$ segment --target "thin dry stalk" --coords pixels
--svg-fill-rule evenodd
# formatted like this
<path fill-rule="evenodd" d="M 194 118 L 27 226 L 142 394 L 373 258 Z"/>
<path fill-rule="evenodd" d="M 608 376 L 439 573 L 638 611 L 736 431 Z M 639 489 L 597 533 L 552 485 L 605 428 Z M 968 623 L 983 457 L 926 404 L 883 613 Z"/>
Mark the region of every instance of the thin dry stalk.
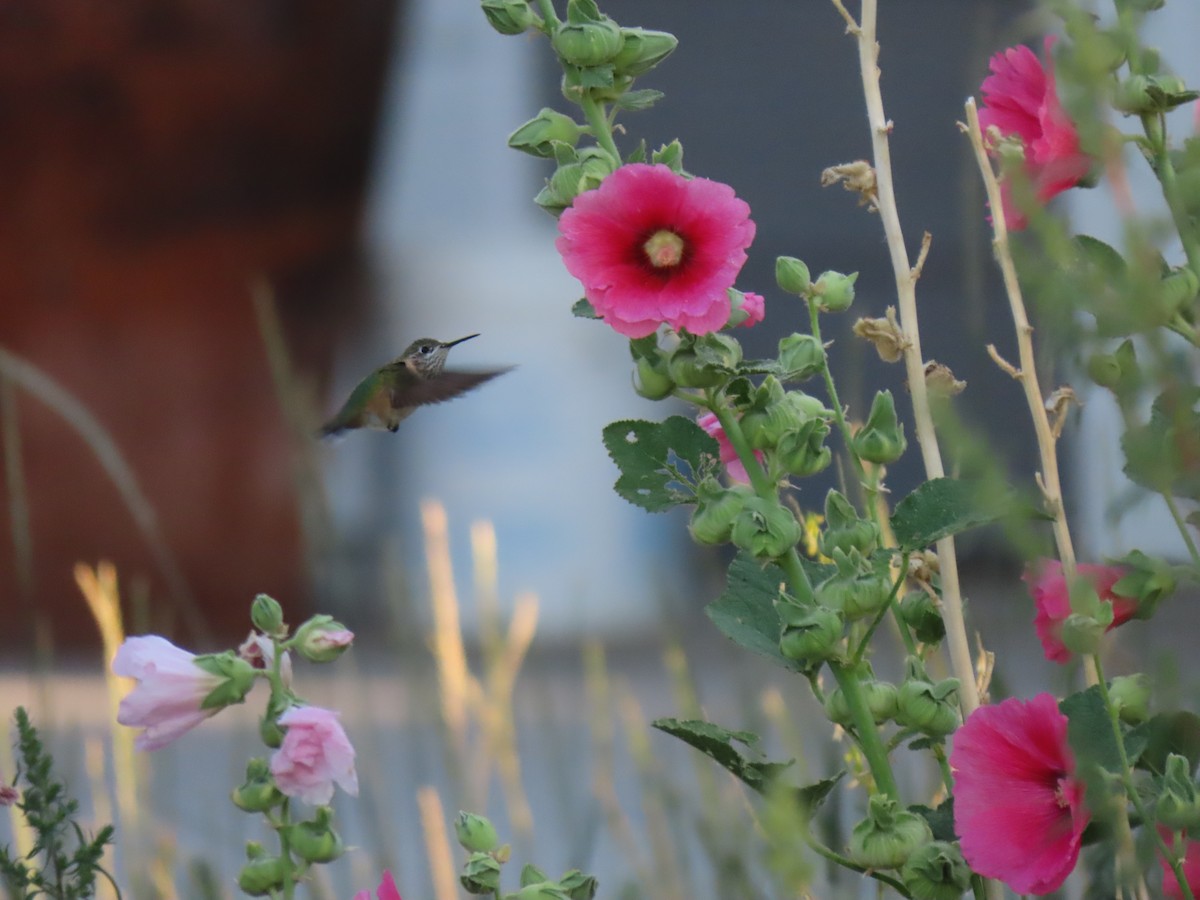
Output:
<path fill-rule="evenodd" d="M 457 881 L 450 843 L 446 835 L 444 810 L 437 790 L 429 785 L 418 789 L 417 799 L 419 811 L 434 890 L 435 900 L 457 900 Z"/>
<path fill-rule="evenodd" d="M 901 326 L 908 343 L 904 350 L 904 362 L 912 399 L 916 434 L 928 479 L 941 478 L 945 475 L 925 382 L 925 361 L 921 352 L 915 286 L 920 270 L 910 265 L 895 197 L 889 140 L 892 123 L 885 117 L 878 64 L 879 47 L 876 36 L 877 0 L 863 0 L 860 21 L 856 22 L 839 0 L 832 0 L 835 7 L 847 22 L 847 30 L 856 40 L 871 137 L 877 186 L 876 206 L 884 229 L 895 278 Z M 955 546 L 952 536 L 937 542 L 943 593 L 943 610 L 952 669 L 961 682 L 960 695 L 963 714 L 967 717 L 979 704 L 964 617 Z"/>
<path fill-rule="evenodd" d="M 998 182 L 985 148 L 974 98 L 969 98 L 965 105 L 967 123 L 964 129 L 971 143 L 984 184 L 992 215 L 994 256 L 1001 271 L 1017 337 L 1019 356 L 1019 369 L 1004 361 L 991 345 L 987 351 L 1002 369 L 1021 384 L 1034 426 L 1041 467 L 1037 480 L 1048 510 L 1054 516 L 1053 531 L 1065 578 L 1070 583 L 1076 575 L 1076 558 L 1062 494 L 1056 448 L 1057 436 L 1051 423 L 1038 377 L 1032 339 L 1033 328 L 1029 321 L 1009 244 L 1007 224 Z M 1098 675 L 1093 661 L 1085 656 L 1084 669 L 1089 686 L 1098 683 Z"/>

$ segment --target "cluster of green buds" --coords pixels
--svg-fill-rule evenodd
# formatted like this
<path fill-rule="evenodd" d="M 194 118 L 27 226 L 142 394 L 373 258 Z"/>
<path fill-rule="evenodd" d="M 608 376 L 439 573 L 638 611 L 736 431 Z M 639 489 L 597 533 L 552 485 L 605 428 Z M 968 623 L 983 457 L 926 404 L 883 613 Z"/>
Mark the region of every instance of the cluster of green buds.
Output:
<path fill-rule="evenodd" d="M 1184 831 L 1200 829 L 1200 791 L 1195 781 L 1192 763 L 1183 755 L 1172 753 L 1167 756 L 1165 769 L 1161 779 L 1155 809 L 1155 818 L 1158 824 L 1174 831 Z"/>
<path fill-rule="evenodd" d="M 774 375 L 769 375 L 750 394 L 741 419 L 742 429 L 752 449 L 763 451 L 771 479 L 778 480 L 790 476 L 807 477 L 823 470 L 831 463 L 832 451 L 826 444 L 834 414 L 820 400 L 799 390 L 785 390 L 782 381 Z M 823 350 L 807 335 L 794 335 L 780 340 L 779 366 L 793 379 L 806 377 L 823 364 Z M 798 358 L 810 352 L 821 356 L 810 356 L 806 365 Z"/>
<path fill-rule="evenodd" d="M 941 740 L 954 731 L 961 723 L 959 703 L 960 681 L 954 677 L 935 681 L 930 679 L 921 660 L 916 657 L 909 657 L 906 661 L 906 677 L 898 691 L 896 719 L 898 724 L 935 740 Z"/>
<path fill-rule="evenodd" d="M 598 879 L 572 868 L 556 880 L 531 863 L 521 869 L 518 890 L 501 894 L 501 867 L 511 859 L 511 848 L 508 844 L 501 845 L 495 828 L 487 818 L 467 812 L 459 812 L 454 824 L 456 839 L 469 855 L 460 872 L 460 883 L 469 894 L 494 896 L 498 900 L 593 900 L 598 888 Z"/>
<path fill-rule="evenodd" d="M 548 2 L 532 5 L 526 0 L 483 0 L 481 7 L 491 26 L 501 34 L 516 35 L 532 30 L 547 35 L 563 69 L 562 92 L 565 98 L 583 108 L 585 124 L 547 107 L 508 136 L 509 147 L 556 162 L 556 169 L 534 201 L 555 216 L 569 206 L 577 195 L 596 186 L 622 163 L 611 140 L 611 124 L 602 109 L 609 104 L 628 111 L 649 108 L 661 95 L 658 91 L 633 89 L 634 81 L 664 60 L 677 47 L 677 39 L 669 33 L 633 27 L 623 27 L 600 11 L 595 0 L 567 0 L 565 20 L 559 20 Z M 681 172 L 681 149 L 676 143 L 657 152 L 653 159 Z M 583 135 L 590 135 L 596 142 L 595 146 L 578 146 Z"/>
<path fill-rule="evenodd" d="M 779 256 L 776 261 L 776 281 L 781 290 L 801 297 L 823 312 L 843 312 L 851 306 L 855 297 L 854 286 L 859 273 L 845 274 L 830 270 L 824 272 L 814 281 L 806 264 L 797 258 L 788 256 Z"/>

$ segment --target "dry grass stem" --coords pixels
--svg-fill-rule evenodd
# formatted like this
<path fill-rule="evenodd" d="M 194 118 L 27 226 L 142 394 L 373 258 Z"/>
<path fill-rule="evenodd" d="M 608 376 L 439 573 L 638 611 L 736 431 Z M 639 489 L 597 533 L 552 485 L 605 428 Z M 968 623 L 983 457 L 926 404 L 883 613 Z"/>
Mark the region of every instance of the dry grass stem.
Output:
<path fill-rule="evenodd" d="M 418 790 L 417 799 L 420 817 L 436 900 L 458 900 L 458 885 L 451 847 L 445 831 L 445 814 L 438 792 L 432 786 L 424 786 Z"/>

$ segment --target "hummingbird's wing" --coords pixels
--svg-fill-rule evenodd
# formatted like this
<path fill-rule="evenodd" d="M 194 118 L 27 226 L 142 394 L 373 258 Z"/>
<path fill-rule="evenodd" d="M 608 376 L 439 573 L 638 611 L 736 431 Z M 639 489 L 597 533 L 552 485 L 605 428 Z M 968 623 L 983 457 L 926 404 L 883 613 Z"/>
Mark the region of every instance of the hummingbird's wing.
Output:
<path fill-rule="evenodd" d="M 510 371 L 512 367 L 502 369 L 481 371 L 468 371 L 444 370 L 434 377 L 418 381 L 393 390 L 392 400 L 394 405 L 399 406 L 411 407 L 447 401 L 464 393 L 495 377 Z"/>

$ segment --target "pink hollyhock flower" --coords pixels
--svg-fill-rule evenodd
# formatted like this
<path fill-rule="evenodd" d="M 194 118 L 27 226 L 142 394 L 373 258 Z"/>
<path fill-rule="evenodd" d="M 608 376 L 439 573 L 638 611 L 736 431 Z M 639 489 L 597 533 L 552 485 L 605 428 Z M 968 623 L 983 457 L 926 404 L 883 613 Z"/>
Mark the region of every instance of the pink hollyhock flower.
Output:
<path fill-rule="evenodd" d="M 600 316 L 618 332 L 634 339 L 652 334 L 661 323 L 699 335 L 719 330 L 728 321 L 731 307 L 728 291 L 747 258 L 746 250 L 756 233 L 748 205 L 737 197 L 729 186 L 702 178 L 687 179 L 663 165 L 629 164 L 617 169 L 595 189 L 580 194 L 560 218 L 557 247 L 569 272 L 581 281 L 587 298 Z"/>
<path fill-rule="evenodd" d="M 1045 203 L 1058 194 L 1078 184 L 1087 174 L 1091 166 L 1091 159 L 1080 151 L 1078 134 L 1074 124 L 1059 102 L 1050 55 L 1054 39 L 1048 36 L 1044 45 L 1047 62 L 1044 67 L 1029 47 L 1017 46 L 994 55 L 988 64 L 992 74 L 981 84 L 984 105 L 979 111 L 979 122 L 986 136 L 988 127 L 995 126 L 1002 135 L 1019 137 L 1025 152 L 1025 167 L 1039 201 Z M 1011 202 L 1009 184 L 1001 184 L 1005 220 L 1010 230 L 1021 230 L 1027 225 L 1025 217 Z"/>
<path fill-rule="evenodd" d="M 355 763 L 355 752 L 334 711 L 312 706 L 297 706 L 289 709 L 279 717 L 278 723 L 287 729 L 281 745 L 272 755 L 269 764 L 270 771 L 280 792 L 313 805 L 328 805 L 332 799 L 335 782 L 353 797 L 359 792 Z"/>
<path fill-rule="evenodd" d="M 392 874 L 388 870 L 384 870 L 381 882 L 377 889 L 377 894 L 378 900 L 402 900 L 394 881 Z M 356 893 L 353 900 L 371 900 L 371 895 L 369 890 L 364 890 Z"/>
<path fill-rule="evenodd" d="M 1061 639 L 1062 624 L 1072 613 L 1068 588 L 1060 561 L 1044 559 L 1026 570 L 1023 579 L 1030 588 L 1036 605 L 1035 628 L 1047 659 L 1059 663 L 1066 663 L 1072 655 Z M 1125 575 L 1125 570 L 1120 567 L 1089 564 L 1078 564 L 1077 569 L 1079 576 L 1090 581 L 1100 599 L 1113 605 L 1114 617 L 1108 631 L 1128 621 L 1137 613 L 1137 600 L 1117 596 L 1112 593 L 1112 586 Z"/>
<path fill-rule="evenodd" d="M 721 462 L 725 465 L 729 477 L 735 481 L 743 483 L 748 483 L 750 479 L 745 467 L 739 458 L 736 451 L 728 439 L 715 413 L 708 412 L 699 416 L 696 423 L 718 442 Z M 755 450 L 755 457 L 761 462 L 763 458 L 763 452 Z"/>
<path fill-rule="evenodd" d="M 138 750 L 147 751 L 164 747 L 217 712 L 221 708 L 203 709 L 202 702 L 226 680 L 195 665 L 195 656 L 157 635 L 128 637 L 118 650 L 112 662 L 112 672 L 119 676 L 137 679 L 138 685 L 120 701 L 117 719 L 120 724 L 144 729 L 136 738 L 135 745 Z"/>
<path fill-rule="evenodd" d="M 1046 894 L 1058 888 L 1074 870 L 1080 850 L 1081 836 L 1091 816 L 1083 805 L 1084 785 L 1075 778 L 1075 760 L 1067 739 L 1067 717 L 1061 713 L 1053 696 L 1044 692 L 1027 701 L 1012 699 L 976 709 L 954 735 L 950 764 L 954 774 L 954 820 L 963 855 L 973 870 L 988 878 L 998 878 L 1019 894 Z"/>
<path fill-rule="evenodd" d="M 15 786 L 6 784 L 0 784 L 0 807 L 7 807 L 12 805 L 20 798 L 20 794 L 18 790 Z"/>
<path fill-rule="evenodd" d="M 270 637 L 255 631 L 251 631 L 248 636 L 237 649 L 238 656 L 256 669 L 264 671 L 268 671 L 272 668 L 274 659 L 274 645 Z M 285 651 L 280 661 L 280 676 L 284 686 L 291 687 L 293 671 L 290 653 Z"/>
<path fill-rule="evenodd" d="M 1193 840 L 1187 840 L 1185 857 L 1183 863 L 1184 876 L 1193 896 L 1200 896 L 1200 842 Z M 1182 900 L 1184 894 L 1174 872 L 1165 859 L 1160 856 L 1159 860 L 1163 870 L 1163 895 L 1172 900 Z M 1171 830 L 1158 825 L 1159 832 L 1169 847 L 1172 843 L 1173 837 Z"/>

